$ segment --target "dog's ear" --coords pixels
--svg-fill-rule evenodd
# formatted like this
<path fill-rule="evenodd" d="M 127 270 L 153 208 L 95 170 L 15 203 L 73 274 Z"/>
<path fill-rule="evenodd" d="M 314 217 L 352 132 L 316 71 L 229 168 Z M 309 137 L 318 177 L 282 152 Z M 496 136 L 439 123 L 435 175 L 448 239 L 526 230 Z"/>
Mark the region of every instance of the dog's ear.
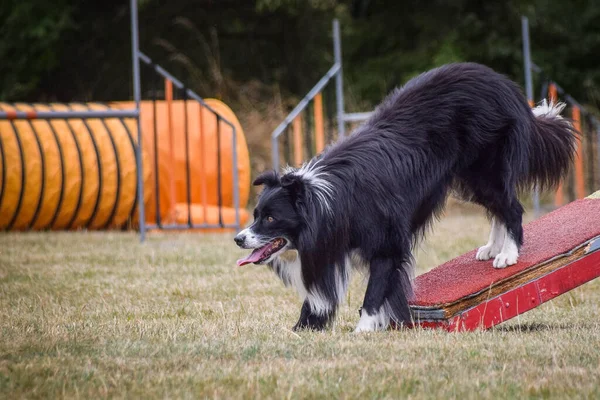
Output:
<path fill-rule="evenodd" d="M 267 187 L 272 187 L 278 185 L 280 181 L 278 176 L 276 172 L 274 171 L 266 171 L 260 175 L 254 180 L 253 185 L 257 186 L 262 185 L 269 186 Z"/>
<path fill-rule="evenodd" d="M 285 189 L 296 199 L 300 198 L 303 194 L 305 188 L 303 179 L 299 176 L 291 173 L 287 173 L 280 178 L 281 186 Z"/>

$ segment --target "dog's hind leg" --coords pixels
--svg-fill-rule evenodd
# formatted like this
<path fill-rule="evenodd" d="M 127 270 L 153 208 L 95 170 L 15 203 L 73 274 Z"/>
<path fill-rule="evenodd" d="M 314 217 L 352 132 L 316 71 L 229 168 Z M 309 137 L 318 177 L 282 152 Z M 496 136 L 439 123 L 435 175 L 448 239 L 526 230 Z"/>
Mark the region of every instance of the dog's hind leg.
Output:
<path fill-rule="evenodd" d="M 483 260 L 494 258 L 493 267 L 498 268 L 503 268 L 516 263 L 519 255 L 519 249 L 523 241 L 522 216 L 524 210 L 517 197 L 516 192 L 517 183 L 514 174 L 508 174 L 512 167 L 503 160 L 507 157 L 501 153 L 493 155 L 490 161 L 485 159 L 469 169 L 461 172 L 458 182 L 461 191 L 469 194 L 468 199 L 473 202 L 482 205 L 492 217 L 492 230 L 487 244 L 479 249 L 476 255 L 476 259 Z M 501 161 L 494 162 L 494 156 Z"/>
<path fill-rule="evenodd" d="M 516 264 L 519 254 L 519 250 L 523 242 L 523 235 L 522 220 L 523 208 L 515 196 L 498 210 L 499 217 L 504 223 L 506 227 L 505 238 L 501 251 L 495 257 L 493 264 L 494 268 L 504 268 L 508 266 Z"/>
<path fill-rule="evenodd" d="M 496 268 L 504 268 L 508 266 L 516 264 L 518 259 L 520 246 L 522 245 L 523 239 L 522 219 L 523 209 L 515 194 L 506 195 L 504 190 L 498 190 L 485 194 L 478 190 L 474 190 L 475 194 L 474 201 L 484 206 L 493 217 L 492 224 L 492 230 L 488 243 L 479 249 L 476 256 L 477 260 L 486 260 L 494 258 L 493 266 Z"/>
<path fill-rule="evenodd" d="M 370 274 L 359 322 L 354 332 L 366 332 L 386 329 L 392 320 L 399 324 L 410 321 L 410 313 L 408 300 L 412 295 L 412 289 L 410 279 L 412 265 L 411 261 L 403 261 L 401 257 L 372 258 L 370 268 Z"/>

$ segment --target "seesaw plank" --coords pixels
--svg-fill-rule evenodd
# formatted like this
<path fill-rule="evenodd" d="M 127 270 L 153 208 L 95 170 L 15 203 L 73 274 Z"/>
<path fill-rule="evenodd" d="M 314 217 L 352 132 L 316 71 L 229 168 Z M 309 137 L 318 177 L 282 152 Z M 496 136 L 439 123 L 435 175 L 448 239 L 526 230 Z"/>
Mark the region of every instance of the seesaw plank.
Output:
<path fill-rule="evenodd" d="M 600 201 L 597 195 L 571 203 L 525 226 L 525 242 L 517 265 L 502 269 L 493 269 L 491 260 L 484 262 L 475 260 L 475 250 L 446 263 L 416 278 L 415 297 L 411 306 L 415 323 L 424 327 L 438 327 L 450 330 L 470 330 L 491 327 L 538 306 L 582 284 L 600 276 Z"/>

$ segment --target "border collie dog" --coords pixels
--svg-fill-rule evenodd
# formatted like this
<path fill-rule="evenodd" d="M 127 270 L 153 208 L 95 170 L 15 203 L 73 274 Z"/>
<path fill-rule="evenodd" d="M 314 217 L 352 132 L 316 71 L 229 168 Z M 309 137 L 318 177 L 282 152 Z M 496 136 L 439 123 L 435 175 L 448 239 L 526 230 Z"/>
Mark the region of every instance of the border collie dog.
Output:
<path fill-rule="evenodd" d="M 487 67 L 473 63 L 457 63 L 443 66 L 421 74 L 395 90 L 377 107 L 370 119 L 348 137 L 336 143 L 298 169 L 288 168 L 281 175 L 273 171 L 264 173 L 254 181 L 254 185 L 265 185 L 254 211 L 254 222 L 234 238 L 239 247 L 254 250 L 237 264 L 268 264 L 286 285 L 295 287 L 303 300 L 300 317 L 294 329 L 324 329 L 334 320 L 337 306 L 344 299 L 352 267 L 364 268 L 369 276 L 357 332 L 386 329 L 391 322 L 402 324 L 411 321 L 409 304 L 412 294 L 413 260 L 411 250 L 430 224 L 440 213 L 450 191 L 485 208 L 491 219 L 489 242 L 478 250 L 476 260 L 493 260 L 489 267 L 504 268 L 516 263 L 523 240 L 522 220 L 523 208 L 517 197 L 518 192 L 534 185 L 546 189 L 554 186 L 569 169 L 575 145 L 576 136 L 571 124 L 559 116 L 565 104 L 543 103 L 532 110 L 516 84 Z"/>

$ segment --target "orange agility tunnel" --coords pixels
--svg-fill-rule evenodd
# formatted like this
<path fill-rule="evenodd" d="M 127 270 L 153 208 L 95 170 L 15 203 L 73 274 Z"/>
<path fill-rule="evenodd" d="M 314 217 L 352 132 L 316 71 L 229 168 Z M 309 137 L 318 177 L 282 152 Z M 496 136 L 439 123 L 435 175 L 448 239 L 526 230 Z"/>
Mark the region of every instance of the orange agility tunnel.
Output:
<path fill-rule="evenodd" d="M 0 120 L 0 230 L 95 229 L 118 228 L 137 224 L 137 166 L 136 162 L 137 122 L 134 118 L 88 118 L 84 119 L 32 119 Z M 145 217 L 147 225 L 188 224 L 209 224 L 219 226 L 236 224 L 236 212 L 234 205 L 234 166 L 238 174 L 239 223 L 243 225 L 249 219 L 246 209 L 250 187 L 250 161 L 243 131 L 233 112 L 219 100 L 210 99 L 205 102 L 222 117 L 218 122 L 214 113 L 193 101 L 143 101 L 140 106 Z M 116 102 L 108 104 L 91 103 L 81 104 L 0 104 L 0 111 L 78 111 L 134 108 L 132 102 Z M 233 129 L 223 119 L 236 127 L 236 163 L 233 158 Z"/>

